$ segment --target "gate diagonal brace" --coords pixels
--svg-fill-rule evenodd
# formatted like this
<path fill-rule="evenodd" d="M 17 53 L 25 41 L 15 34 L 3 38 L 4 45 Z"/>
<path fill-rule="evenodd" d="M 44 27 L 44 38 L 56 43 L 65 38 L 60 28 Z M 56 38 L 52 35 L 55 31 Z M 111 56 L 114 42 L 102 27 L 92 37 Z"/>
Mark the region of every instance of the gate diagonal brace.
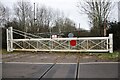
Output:
<path fill-rule="evenodd" d="M 83 46 L 82 47 L 82 43 L 83 43 L 87 40 L 83 40 L 83 41 L 77 44 L 77 45 L 81 47 L 85 50 L 87 49 Z"/>
<path fill-rule="evenodd" d="M 58 48 L 59 47 L 61 46 L 64 47 L 65 49 L 69 49 L 67 47 L 64 46 L 65 45 L 64 43 L 68 41 L 64 41 L 64 42 L 62 42 L 61 44 L 59 42 L 55 41 L 55 43 L 57 43 L 59 45 L 55 47 L 54 49 Z M 54 40 L 53 41 L 54 42 Z M 66 46 L 68 46 L 66 45 Z M 64 45 L 63 44 L 64 44 Z"/>
<path fill-rule="evenodd" d="M 20 47 L 20 48 L 25 49 L 24 47 L 20 46 L 17 42 L 13 41 L 13 43 L 14 43 Z"/>
<path fill-rule="evenodd" d="M 102 49 L 106 49 L 98 44 L 100 44 L 104 42 L 105 41 L 107 40 L 103 40 L 98 43 L 93 42 L 95 41 L 89 40 L 94 44 L 96 45 L 93 46 L 89 48 L 91 49 L 97 46 L 101 47 Z"/>

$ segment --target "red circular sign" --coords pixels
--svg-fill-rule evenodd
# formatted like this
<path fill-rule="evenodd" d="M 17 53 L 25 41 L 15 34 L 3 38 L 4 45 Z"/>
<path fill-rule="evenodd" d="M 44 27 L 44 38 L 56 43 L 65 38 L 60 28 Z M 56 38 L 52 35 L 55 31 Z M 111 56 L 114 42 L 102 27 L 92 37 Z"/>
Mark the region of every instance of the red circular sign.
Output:
<path fill-rule="evenodd" d="M 71 40 L 70 43 L 71 46 L 76 46 L 76 40 Z"/>

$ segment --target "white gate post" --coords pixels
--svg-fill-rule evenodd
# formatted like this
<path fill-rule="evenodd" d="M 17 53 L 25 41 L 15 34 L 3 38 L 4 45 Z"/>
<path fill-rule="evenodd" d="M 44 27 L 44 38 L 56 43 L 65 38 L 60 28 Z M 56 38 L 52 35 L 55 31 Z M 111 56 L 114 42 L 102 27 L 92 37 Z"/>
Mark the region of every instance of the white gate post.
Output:
<path fill-rule="evenodd" d="M 112 53 L 113 53 L 113 34 L 109 34 L 109 49 L 110 47 L 109 52 Z"/>
<path fill-rule="evenodd" d="M 8 34 L 9 36 L 8 32 L 9 34 L 8 29 L 6 29 L 6 33 L 7 37 L 6 35 L 7 39 L 7 51 L 9 52 L 10 51 L 9 42 L 9 38 Z"/>
<path fill-rule="evenodd" d="M 10 35 L 11 39 L 10 37 L 11 44 L 11 48 L 10 51 L 13 51 L 13 29 L 14 28 L 10 27 Z"/>
<path fill-rule="evenodd" d="M 9 52 L 13 51 L 13 29 L 14 28 L 10 27 L 6 30 L 7 36 L 7 51 Z"/>

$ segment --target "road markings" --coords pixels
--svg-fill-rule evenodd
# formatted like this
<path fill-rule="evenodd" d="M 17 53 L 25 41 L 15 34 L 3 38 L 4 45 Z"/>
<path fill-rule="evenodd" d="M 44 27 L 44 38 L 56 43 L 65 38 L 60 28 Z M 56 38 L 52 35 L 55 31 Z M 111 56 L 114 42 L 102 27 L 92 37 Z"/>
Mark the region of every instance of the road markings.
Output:
<path fill-rule="evenodd" d="M 13 64 L 56 64 L 54 63 L 41 63 L 29 62 L 4 62 L 2 63 Z"/>
<path fill-rule="evenodd" d="M 32 62 L 4 62 L 2 63 L 14 64 L 78 64 L 76 63 L 44 63 Z"/>
<path fill-rule="evenodd" d="M 76 63 L 55 63 L 58 64 L 78 64 Z"/>
<path fill-rule="evenodd" d="M 18 64 L 55 64 L 53 63 L 42 63 L 30 62 L 2 62 L 5 63 Z M 109 63 L 113 64 L 116 63 L 120 63 L 120 62 L 87 62 L 85 63 L 78 63 L 81 64 L 111 64 Z M 55 63 L 58 64 L 78 64 L 76 63 Z M 1 61 L 0 63 L 2 63 Z"/>
<path fill-rule="evenodd" d="M 88 62 L 84 63 L 78 63 L 81 64 L 113 64 L 120 63 L 120 62 Z"/>

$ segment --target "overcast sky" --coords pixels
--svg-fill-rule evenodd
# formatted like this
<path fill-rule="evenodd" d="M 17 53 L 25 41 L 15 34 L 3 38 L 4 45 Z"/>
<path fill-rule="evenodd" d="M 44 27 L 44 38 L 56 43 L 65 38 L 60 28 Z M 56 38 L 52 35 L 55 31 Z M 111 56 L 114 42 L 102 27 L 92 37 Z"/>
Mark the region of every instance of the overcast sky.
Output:
<path fill-rule="evenodd" d="M 66 17 L 68 17 L 74 21 L 76 24 L 78 28 L 80 22 L 80 27 L 88 30 L 90 29 L 88 20 L 87 15 L 83 14 L 79 14 L 79 9 L 77 7 L 77 2 L 80 0 L 28 0 L 32 3 L 34 3 L 35 2 L 40 4 L 41 6 L 41 4 L 46 6 L 49 7 L 53 8 L 54 9 L 59 9 L 59 10 L 64 12 Z M 8 8 L 12 8 L 13 4 L 18 0 L 1 0 L 1 1 L 4 5 L 10 7 Z M 117 7 L 116 5 L 115 9 L 112 10 L 113 13 L 110 17 L 110 19 L 115 21 L 116 19 L 117 21 L 117 14 L 118 16 L 117 11 Z M 117 1 L 119 0 L 114 0 Z"/>

